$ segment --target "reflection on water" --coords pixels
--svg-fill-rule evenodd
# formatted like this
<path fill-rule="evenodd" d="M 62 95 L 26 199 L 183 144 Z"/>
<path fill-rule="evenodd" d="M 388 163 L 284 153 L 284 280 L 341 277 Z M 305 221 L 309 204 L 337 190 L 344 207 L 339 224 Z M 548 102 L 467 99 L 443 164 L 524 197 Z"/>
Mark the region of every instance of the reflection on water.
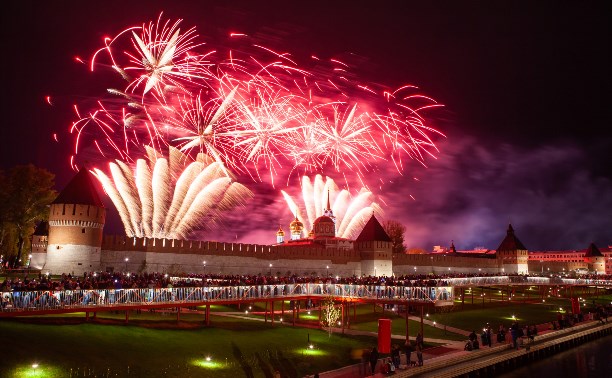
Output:
<path fill-rule="evenodd" d="M 544 377 L 557 378 L 561 377 L 582 378 L 596 378 L 603 377 L 608 378 L 612 377 L 612 334 L 605 337 L 579 346 L 554 355 L 509 372 L 499 376 L 500 378 L 527 377 Z"/>

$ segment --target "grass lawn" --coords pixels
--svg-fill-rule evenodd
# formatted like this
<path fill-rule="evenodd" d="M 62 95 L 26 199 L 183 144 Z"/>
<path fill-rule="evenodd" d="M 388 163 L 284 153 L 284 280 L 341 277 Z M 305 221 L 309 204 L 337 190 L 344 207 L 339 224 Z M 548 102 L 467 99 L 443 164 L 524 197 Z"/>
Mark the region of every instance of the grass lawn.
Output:
<path fill-rule="evenodd" d="M 114 324 L 83 323 L 73 318 L 48 318 L 44 321 L 54 324 L 32 324 L 30 319 L 20 321 L 0 320 L 0 343 L 5 346 L 0 371 L 1 377 L 57 377 L 90 375 L 95 376 L 124 376 L 128 374 L 135 376 L 202 377 L 231 377 L 242 376 L 267 377 L 278 369 L 283 376 L 298 377 L 316 372 L 334 369 L 359 361 L 362 349 L 374 347 L 376 338 L 333 334 L 330 338 L 325 331 L 266 324 L 210 315 L 214 327 L 207 328 L 199 326 L 186 329 L 167 329 L 151 328 L 145 319 L 140 325 L 122 325 L 117 321 L 105 320 Z M 99 314 L 100 321 L 113 317 Z M 32 368 L 33 363 L 39 364 L 36 369 Z"/>
<path fill-rule="evenodd" d="M 398 315 L 392 311 L 387 310 L 383 313 L 379 307 L 374 314 L 372 305 L 357 306 L 357 314 L 356 321 L 353 321 L 351 310 L 351 328 L 359 330 L 377 332 L 378 326 L 378 319 L 383 318 L 391 319 L 392 334 L 405 335 L 406 330 L 405 323 L 405 319 L 403 315 Z M 461 341 L 467 339 L 462 335 L 447 331 L 442 328 L 434 327 L 428 325 L 424 325 L 424 336 L 428 338 L 432 338 Z M 409 320 L 409 333 L 411 337 L 415 337 L 420 330 L 420 322 Z"/>

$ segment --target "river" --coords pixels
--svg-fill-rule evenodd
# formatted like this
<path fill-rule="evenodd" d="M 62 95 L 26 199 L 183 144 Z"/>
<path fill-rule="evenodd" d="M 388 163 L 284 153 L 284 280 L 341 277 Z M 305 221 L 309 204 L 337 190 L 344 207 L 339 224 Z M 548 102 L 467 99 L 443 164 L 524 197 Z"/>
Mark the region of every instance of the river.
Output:
<path fill-rule="evenodd" d="M 563 378 L 567 377 L 576 378 L 596 378 L 603 377 L 608 378 L 612 377 L 612 334 L 604 337 L 529 364 L 523 367 L 513 370 L 497 377 L 504 378 L 526 377 L 557 378 Z"/>

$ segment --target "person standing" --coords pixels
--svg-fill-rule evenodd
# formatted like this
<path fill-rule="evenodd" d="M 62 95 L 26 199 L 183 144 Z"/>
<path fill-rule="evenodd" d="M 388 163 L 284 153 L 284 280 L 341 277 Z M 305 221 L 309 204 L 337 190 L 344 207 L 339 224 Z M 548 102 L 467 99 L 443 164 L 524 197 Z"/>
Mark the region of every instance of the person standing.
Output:
<path fill-rule="evenodd" d="M 422 349 L 422 345 L 417 343 L 416 347 L 416 351 L 417 355 L 418 366 L 423 366 L 423 358 Z"/>
<path fill-rule="evenodd" d="M 404 346 L 404 350 L 406 357 L 406 364 L 407 366 L 411 366 L 411 344 L 409 340 L 406 340 Z"/>
<path fill-rule="evenodd" d="M 371 370 L 372 375 L 374 375 L 376 371 L 375 372 L 376 365 L 378 361 L 379 355 L 376 347 L 374 347 L 371 352 L 369 358 Z"/>
<path fill-rule="evenodd" d="M 492 347 L 492 334 L 491 327 L 487 325 L 486 331 L 487 343 L 490 348 Z"/>

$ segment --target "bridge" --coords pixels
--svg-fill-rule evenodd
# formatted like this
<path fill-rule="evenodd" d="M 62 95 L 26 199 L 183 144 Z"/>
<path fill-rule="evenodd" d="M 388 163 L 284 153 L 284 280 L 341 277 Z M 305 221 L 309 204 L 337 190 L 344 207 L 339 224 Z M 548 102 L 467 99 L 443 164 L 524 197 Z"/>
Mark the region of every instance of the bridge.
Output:
<path fill-rule="evenodd" d="M 612 281 L 593 279 L 568 279 L 556 277 L 502 276 L 487 276 L 426 280 L 404 280 L 401 287 L 381 284 L 367 285 L 315 283 L 281 284 L 237 286 L 210 286 L 206 284 L 194 287 L 160 288 L 129 288 L 66 290 L 13 291 L 1 293 L 0 318 L 64 313 L 85 312 L 87 317 L 92 313 L 107 311 L 126 311 L 126 322 L 130 310 L 169 308 L 176 308 L 179 315 L 181 308 L 199 306 L 206 307 L 206 322 L 209 323 L 209 310 L 211 304 L 236 304 L 258 302 L 266 302 L 266 320 L 268 315 L 267 307 L 270 303 L 272 322 L 274 318 L 273 302 L 278 301 L 324 300 L 329 297 L 343 306 L 359 303 L 389 304 L 420 307 L 422 313 L 424 307 L 453 305 L 456 293 L 460 293 L 461 301 L 465 300 L 465 288 L 475 286 L 480 287 L 547 286 L 559 286 L 570 288 L 569 295 L 573 296 L 572 287 L 612 288 Z"/>

